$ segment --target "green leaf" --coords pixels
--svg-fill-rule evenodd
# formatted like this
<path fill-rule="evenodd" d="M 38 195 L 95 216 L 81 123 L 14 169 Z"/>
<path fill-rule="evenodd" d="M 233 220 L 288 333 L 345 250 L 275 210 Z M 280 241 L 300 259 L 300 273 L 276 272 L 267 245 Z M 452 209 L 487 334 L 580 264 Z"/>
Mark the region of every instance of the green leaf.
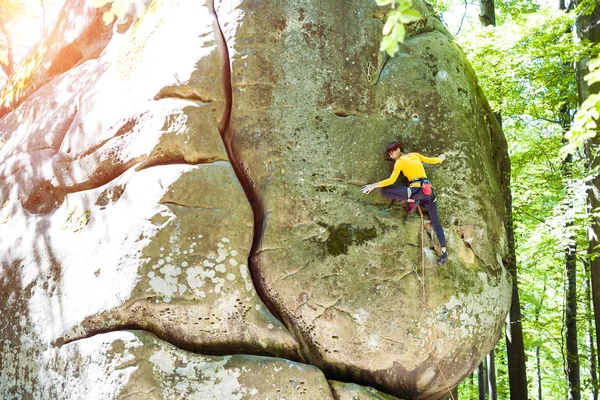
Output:
<path fill-rule="evenodd" d="M 391 57 L 393 57 L 399 49 L 399 46 L 397 41 L 393 41 L 386 49 L 386 53 Z"/>
<path fill-rule="evenodd" d="M 380 47 L 380 51 L 384 51 L 389 55 L 393 57 L 395 54 L 399 49 L 398 43 L 392 35 L 383 36 Z"/>
<path fill-rule="evenodd" d="M 589 85 L 591 85 L 597 82 L 600 82 L 600 70 L 593 70 L 593 71 L 587 74 L 584 78 L 588 84 Z"/>
<path fill-rule="evenodd" d="M 397 8 L 399 12 L 400 11 L 401 12 L 410 8 L 411 6 L 412 8 L 412 1 L 410 0 L 401 0 Z"/>
<path fill-rule="evenodd" d="M 588 61 L 588 64 L 587 64 L 590 71 L 599 69 L 600 67 L 600 58 L 596 58 Z"/>
<path fill-rule="evenodd" d="M 409 10 L 402 11 L 399 16 L 399 22 L 405 24 L 417 21 L 421 19 L 422 17 L 420 13 L 417 10 L 413 9 L 407 9 Z"/>
<path fill-rule="evenodd" d="M 380 46 L 380 51 L 386 51 L 386 50 L 394 40 L 394 39 L 391 35 L 387 35 L 382 38 Z"/>
<path fill-rule="evenodd" d="M 397 22 L 390 18 L 388 18 L 383 28 L 383 32 L 382 30 L 383 35 L 389 35 L 396 23 Z"/>
<path fill-rule="evenodd" d="M 392 35 L 398 43 L 399 42 L 404 42 L 404 40 L 406 32 L 404 25 L 400 24 L 396 24 L 393 30 Z"/>

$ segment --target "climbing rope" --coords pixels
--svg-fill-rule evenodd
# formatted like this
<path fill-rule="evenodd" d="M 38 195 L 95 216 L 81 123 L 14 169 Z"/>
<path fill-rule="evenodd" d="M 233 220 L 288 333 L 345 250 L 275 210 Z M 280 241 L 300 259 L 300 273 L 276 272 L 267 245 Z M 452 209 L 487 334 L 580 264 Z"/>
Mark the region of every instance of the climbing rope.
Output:
<path fill-rule="evenodd" d="M 422 211 L 420 205 L 417 205 L 418 209 L 421 220 L 421 254 L 422 262 L 421 275 L 422 277 L 421 281 L 422 285 L 423 301 L 425 317 L 425 321 L 427 341 L 429 348 L 431 356 L 432 355 L 435 362 L 441 375 L 452 400 L 456 400 L 455 399 L 444 375 L 436 356 L 432 345 L 430 336 L 428 320 L 427 301 L 425 287 L 425 271 L 424 236 L 424 219 Z"/>

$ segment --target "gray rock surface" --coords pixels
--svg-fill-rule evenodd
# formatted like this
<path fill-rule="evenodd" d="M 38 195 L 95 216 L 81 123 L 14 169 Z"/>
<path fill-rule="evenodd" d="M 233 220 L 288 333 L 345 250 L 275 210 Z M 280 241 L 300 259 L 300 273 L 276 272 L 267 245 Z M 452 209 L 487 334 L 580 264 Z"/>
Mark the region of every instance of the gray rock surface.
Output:
<path fill-rule="evenodd" d="M 53 352 L 48 362 L 52 369 L 42 372 L 37 394 L 45 398 L 65 398 L 64 393 L 71 393 L 71 398 L 88 399 L 103 399 L 116 398 L 142 400 L 184 399 L 199 400 L 228 399 L 232 400 L 253 399 L 282 399 L 333 400 L 330 387 L 322 372 L 316 367 L 283 359 L 247 355 L 205 356 L 184 351 L 158 339 L 154 335 L 139 331 L 120 331 L 98 335 L 69 344 Z"/>

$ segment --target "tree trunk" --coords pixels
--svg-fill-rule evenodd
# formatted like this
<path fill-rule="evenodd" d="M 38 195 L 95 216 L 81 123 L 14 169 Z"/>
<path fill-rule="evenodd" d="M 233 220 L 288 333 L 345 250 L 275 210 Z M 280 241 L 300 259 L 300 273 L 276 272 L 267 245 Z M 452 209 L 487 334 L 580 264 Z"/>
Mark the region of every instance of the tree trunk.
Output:
<path fill-rule="evenodd" d="M 494 113 L 495 121 L 491 123 L 497 122 L 498 135 L 496 139 L 500 154 L 498 166 L 501 172 L 501 180 L 506 209 L 506 218 L 505 227 L 507 235 L 508 253 L 503 260 L 505 267 L 512 277 L 512 284 L 511 307 L 507 317 L 506 326 L 507 363 L 509 379 L 510 395 L 510 400 L 528 400 L 528 394 L 525 356 L 521 318 L 521 312 L 518 288 L 518 282 L 514 236 L 514 228 L 512 214 L 512 196 L 510 187 L 511 169 L 506 140 L 502 132 L 502 119 L 500 114 Z M 496 21 L 494 5 L 494 0 L 480 0 L 480 17 L 482 26 L 495 25 Z"/>
<path fill-rule="evenodd" d="M 522 328 L 520 302 L 518 288 L 513 222 L 512 217 L 512 197 L 508 188 L 508 194 L 505 194 L 508 212 L 507 219 L 507 232 L 509 252 L 504 261 L 505 267 L 512 277 L 512 301 L 510 310 L 507 318 L 506 333 L 507 356 L 510 391 L 510 400 L 528 400 L 528 395 L 525 354 Z"/>
<path fill-rule="evenodd" d="M 495 11 L 494 4 L 494 0 L 480 0 L 480 10 L 479 17 L 481 24 L 485 27 L 491 25 L 496 27 Z"/>
<path fill-rule="evenodd" d="M 0 19 L 0 30 L 4 36 L 6 42 L 7 62 L 0 62 L 0 66 L 8 77 L 12 74 L 14 68 L 13 61 L 13 55 L 12 42 L 10 34 L 1 16 Z"/>
<path fill-rule="evenodd" d="M 590 262 L 590 268 L 592 292 L 592 297 L 596 334 L 596 348 L 600 350 L 600 257 L 596 256 L 600 243 L 600 219 L 597 213 L 600 206 L 600 176 L 596 173 L 594 177 L 589 183 L 587 192 L 588 198 L 588 208 L 591 216 L 588 231 L 589 244 L 587 249 Z M 581 40 L 588 40 L 593 43 L 600 43 L 600 6 L 596 6 L 592 13 L 582 12 L 578 15 L 575 26 L 576 37 Z M 587 63 L 589 59 L 585 58 L 576 62 L 576 73 L 579 103 L 581 104 L 591 93 L 598 93 L 600 89 L 600 83 L 596 83 L 591 88 L 583 78 L 588 72 Z M 595 137 L 590 139 L 586 146 L 586 152 L 588 168 L 597 169 L 600 165 L 596 152 L 600 144 L 599 134 Z M 575 4 L 579 5 L 582 0 L 577 0 Z"/>
<path fill-rule="evenodd" d="M 589 267 L 589 263 L 584 261 L 585 275 L 585 285 L 586 301 L 585 305 L 587 318 L 586 317 L 587 333 L 587 339 L 586 343 L 587 345 L 589 365 L 590 379 L 592 386 L 591 400 L 598 400 L 598 387 L 597 372 L 596 351 L 594 343 L 594 338 L 593 325 L 591 317 L 592 313 L 591 300 L 591 283 Z"/>
<path fill-rule="evenodd" d="M 540 347 L 539 344 L 536 348 L 536 369 L 537 375 L 538 389 L 537 387 L 538 400 L 542 400 L 542 379 L 541 364 Z M 540 301 L 536 308 L 535 313 L 535 319 L 537 325 L 538 324 L 540 311 L 543 306 L 543 301 Z M 545 279 L 542 292 L 545 294 L 547 286 L 547 282 Z"/>
<path fill-rule="evenodd" d="M 567 193 L 566 195 L 569 202 L 566 213 L 565 230 L 565 236 L 567 240 L 565 247 L 565 280 L 566 302 L 565 313 L 566 341 L 566 368 L 568 383 L 568 400 L 580 400 L 580 371 L 577 332 L 577 302 L 576 291 L 577 273 L 576 266 L 577 262 L 576 251 L 576 239 L 574 231 L 574 217 L 569 214 L 572 209 L 572 204 L 570 200 L 571 194 Z M 566 102 L 561 108 L 559 118 L 564 135 L 569 131 L 571 125 L 570 112 L 569 106 Z M 565 188 L 568 188 L 571 175 L 570 170 L 573 158 L 571 154 L 563 161 L 563 175 L 565 183 Z M 564 0 L 559 0 L 559 8 L 562 10 L 568 10 Z M 569 68 L 569 64 L 565 64 L 565 68 Z M 568 7 L 572 7 L 572 2 Z"/>
<path fill-rule="evenodd" d="M 576 286 L 576 259 L 575 240 L 574 236 L 569 235 L 569 241 L 572 242 L 565 250 L 566 254 L 566 261 L 565 265 L 566 271 L 566 310 L 565 314 L 566 336 L 567 366 L 567 373 L 569 385 L 569 389 L 568 400 L 580 400 L 580 371 L 578 347 L 577 334 L 577 309 Z M 571 220 L 566 223 L 567 230 L 573 228 L 573 221 Z"/>
<path fill-rule="evenodd" d="M 566 347 L 566 368 L 568 383 L 568 400 L 580 400 L 580 371 L 577 332 L 577 298 L 576 294 L 577 282 L 577 272 L 576 239 L 574 229 L 574 218 L 572 214 L 573 206 L 571 200 L 572 195 L 567 190 L 566 197 L 568 202 L 565 214 L 565 224 L 564 228 L 566 240 L 565 249 L 565 279 L 566 305 L 565 309 Z M 562 171 L 564 182 L 564 187 L 568 190 L 571 177 L 571 169 L 574 156 L 570 155 L 564 161 L 562 167 Z M 561 122 L 561 126 L 564 134 L 570 129 L 570 117 L 569 106 L 565 103 L 561 108 L 559 117 Z"/>
<path fill-rule="evenodd" d="M 487 378 L 485 362 L 485 358 L 479 365 L 478 370 L 478 399 L 481 400 L 486 400 Z"/>
<path fill-rule="evenodd" d="M 542 379 L 541 368 L 540 345 L 536 346 L 536 366 L 538 382 L 538 391 L 537 389 L 538 395 L 538 400 L 542 400 Z"/>
<path fill-rule="evenodd" d="M 488 392 L 490 400 L 497 400 L 496 372 L 495 361 L 495 348 L 487 355 L 487 370 Z"/>

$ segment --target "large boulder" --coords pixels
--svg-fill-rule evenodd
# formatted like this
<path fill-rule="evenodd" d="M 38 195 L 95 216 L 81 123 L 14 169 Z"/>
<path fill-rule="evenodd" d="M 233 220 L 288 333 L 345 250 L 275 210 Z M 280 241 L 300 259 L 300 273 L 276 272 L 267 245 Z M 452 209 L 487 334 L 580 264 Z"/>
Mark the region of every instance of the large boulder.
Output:
<path fill-rule="evenodd" d="M 251 182 L 259 216 L 261 242 L 251 261 L 261 274 L 261 285 L 301 345 L 304 356 L 334 378 L 372 384 L 399 396 L 436 397 L 447 390 L 434 361 L 438 360 L 451 387 L 459 382 L 497 342 L 510 301 L 510 280 L 501 262 L 506 250 L 503 201 L 498 164 L 502 149 L 496 148 L 499 133 L 484 99 L 478 93 L 476 80 L 462 53 L 422 4 L 417 3 L 424 19 L 413 25 L 410 36 L 396 57 L 384 61 L 377 48 L 381 23 L 375 2 L 307 1 L 256 2 L 251 1 L 223 2 L 217 9 L 229 47 L 231 63 L 232 115 L 226 134 Z M 420 278 L 421 244 L 418 218 L 407 218 L 399 209 L 383 215 L 379 211 L 390 203 L 378 196 L 364 197 L 361 185 L 388 177 L 389 167 L 383 159 L 385 145 L 398 138 L 411 150 L 431 155 L 448 154 L 446 163 L 427 169 L 438 193 L 438 206 L 450 247 L 450 262 L 442 268 L 435 266 L 437 242 L 428 234 L 425 240 L 425 277 Z M 424 283 L 427 296 L 427 314 L 421 292 Z"/>
<path fill-rule="evenodd" d="M 0 289 L 1 397 L 37 397 L 60 392 L 68 398 L 120 398 L 160 388 L 156 398 L 188 395 L 192 398 L 243 398 L 281 396 L 296 398 L 440 398 L 469 374 L 498 340 L 510 302 L 510 279 L 501 262 L 506 253 L 505 218 L 499 165 L 506 157 L 503 139 L 467 61 L 441 24 L 420 1 L 414 2 L 424 18 L 413 24 L 398 56 L 389 58 L 378 50 L 384 12 L 372 2 L 319 1 L 209 1 L 159 0 L 135 3 L 124 18 L 105 27 L 102 12 L 83 0 L 69 0 L 52 35 L 25 59 L 0 96 Z M 382 150 L 392 140 L 401 140 L 409 150 L 431 155 L 446 153 L 446 162 L 426 169 L 438 193 L 438 205 L 451 256 L 443 268 L 434 263 L 440 248 L 431 227 L 378 195 L 364 196 L 361 185 L 386 178 L 390 171 Z M 243 378 L 243 385 L 217 387 L 214 373 Z M 296 366 L 297 371 L 266 376 L 251 365 L 278 371 L 282 365 Z M 71 372 L 88 378 L 64 382 L 54 378 Z M 212 370 L 195 386 L 199 369 Z M 223 356 L 212 359 L 185 351 Z"/>

